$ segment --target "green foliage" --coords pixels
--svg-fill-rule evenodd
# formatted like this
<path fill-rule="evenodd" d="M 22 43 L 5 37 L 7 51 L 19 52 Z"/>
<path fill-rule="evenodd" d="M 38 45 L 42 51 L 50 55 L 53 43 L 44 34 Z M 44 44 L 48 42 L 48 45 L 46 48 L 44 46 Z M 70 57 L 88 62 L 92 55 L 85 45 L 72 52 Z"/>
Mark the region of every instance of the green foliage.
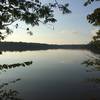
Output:
<path fill-rule="evenodd" d="M 95 1 L 100 1 L 100 0 L 87 0 L 84 4 L 84 6 L 86 6 L 90 4 Z"/>
<path fill-rule="evenodd" d="M 94 25 L 95 26 L 100 26 L 100 8 L 96 8 L 98 9 L 95 9 L 93 13 L 88 15 L 87 18 L 87 19 L 89 23 Z"/>
<path fill-rule="evenodd" d="M 90 42 L 91 50 L 94 50 L 92 51 L 100 53 L 100 30 L 98 30 L 98 33 L 97 31 L 95 36 L 93 36 L 93 40 Z"/>
<path fill-rule="evenodd" d="M 96 31 L 96 36 L 93 37 L 93 41 L 96 42 L 94 41 L 99 41 L 100 39 L 100 29 L 97 33 Z"/>
<path fill-rule="evenodd" d="M 2 34 L 0 34 L 0 40 L 2 40 L 9 34 L 13 32 L 7 27 L 10 25 L 14 22 L 18 20 L 20 21 L 24 21 L 26 24 L 30 24 L 32 26 L 39 25 L 40 21 L 41 22 L 44 24 L 48 23 L 49 22 L 53 23 L 57 21 L 54 16 L 54 8 L 58 8 L 63 14 L 70 13 L 72 12 L 68 9 L 69 4 L 60 4 L 56 1 L 58 0 L 54 0 L 54 3 L 49 3 L 48 1 L 48 4 L 42 4 L 44 3 L 39 1 L 41 0 L 0 0 L 0 30 L 6 30 L 6 36 L 4 36 L 2 32 Z M 18 28 L 18 24 L 16 24 L 16 28 Z"/>
<path fill-rule="evenodd" d="M 87 17 L 88 22 L 94 26 L 100 26 L 100 8 L 96 8 L 93 13 L 89 14 Z M 98 53 L 98 50 L 100 54 L 100 28 L 94 37 L 93 35 L 93 40 L 90 42 L 91 48 L 95 53 L 97 51 Z M 87 6 L 89 4 L 90 4 L 95 1 L 100 1 L 100 0 L 87 0 L 84 5 Z"/>

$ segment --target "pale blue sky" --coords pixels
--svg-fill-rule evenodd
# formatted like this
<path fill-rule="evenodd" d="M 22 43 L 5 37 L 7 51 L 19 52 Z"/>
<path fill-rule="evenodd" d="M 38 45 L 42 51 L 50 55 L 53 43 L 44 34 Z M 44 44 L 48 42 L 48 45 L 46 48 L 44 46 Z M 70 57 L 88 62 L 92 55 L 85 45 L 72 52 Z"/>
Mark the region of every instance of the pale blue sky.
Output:
<path fill-rule="evenodd" d="M 97 27 L 94 27 L 87 22 L 86 18 L 87 14 L 92 13 L 95 8 L 99 7 L 99 3 L 94 3 L 88 6 L 89 7 L 84 7 L 83 5 L 85 0 L 62 0 L 64 2 L 68 2 L 69 4 L 69 9 L 71 9 L 72 13 L 67 15 L 62 16 L 62 14 L 56 10 L 55 11 L 55 17 L 56 17 L 58 21 L 54 24 L 51 25 L 54 25 L 54 30 L 51 28 L 53 27 L 47 24 L 47 25 L 40 24 L 40 26 L 39 27 L 35 26 L 36 27 L 30 27 L 34 33 L 33 36 L 27 35 L 25 30 L 24 32 L 26 26 L 21 22 L 18 30 L 14 29 L 15 28 L 13 26 L 14 32 L 14 33 L 6 38 L 6 41 L 15 41 L 32 42 L 48 43 L 65 44 L 75 44 L 88 43 L 91 39 L 93 35 L 94 32 L 96 31 Z M 51 1 L 49 0 L 42 0 L 43 2 L 47 1 L 45 2 Z M 61 0 L 57 0 L 60 1 L 62 1 Z M 14 24 L 12 25 L 14 26 Z M 51 0 L 52 1 L 54 0 Z"/>

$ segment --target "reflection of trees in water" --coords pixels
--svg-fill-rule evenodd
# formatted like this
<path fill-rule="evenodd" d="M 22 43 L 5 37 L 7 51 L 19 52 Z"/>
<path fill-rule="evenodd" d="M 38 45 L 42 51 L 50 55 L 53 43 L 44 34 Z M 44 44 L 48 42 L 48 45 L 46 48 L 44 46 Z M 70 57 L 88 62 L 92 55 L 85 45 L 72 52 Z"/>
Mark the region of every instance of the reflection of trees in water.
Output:
<path fill-rule="evenodd" d="M 17 96 L 19 96 L 19 92 L 11 88 L 9 88 L 9 85 L 12 84 L 16 83 L 16 82 L 21 80 L 19 77 L 18 79 L 8 82 L 7 82 L 0 84 L 0 100 L 23 100 Z M 12 69 L 18 67 L 25 67 L 29 66 L 34 62 L 30 61 L 26 61 L 28 62 L 18 63 L 10 64 L 6 64 L 0 65 L 0 69 L 1 71 L 5 70 L 5 71 L 9 69 Z"/>
<path fill-rule="evenodd" d="M 24 67 L 29 66 L 34 62 L 30 61 L 26 61 L 28 62 L 19 63 L 11 64 L 6 64 L 0 65 L 0 70 L 5 70 L 6 71 L 8 69 L 12 69 L 18 67 L 22 67 L 20 66 Z"/>
<path fill-rule="evenodd" d="M 0 85 L 0 100 L 23 100 L 17 96 L 19 96 L 19 92 L 15 90 L 11 89 L 7 89 L 7 86 L 8 88 L 10 84 L 12 84 L 17 83 L 15 82 L 22 80 L 19 78 L 13 81 L 7 82 Z"/>
<path fill-rule="evenodd" d="M 85 64 L 88 70 L 86 70 L 90 72 L 95 71 L 100 71 L 100 57 L 91 57 L 91 58 L 83 62 L 82 64 Z"/>
<path fill-rule="evenodd" d="M 82 64 L 85 64 L 87 69 L 85 70 L 88 72 L 93 72 L 100 71 L 100 55 L 99 57 L 95 56 L 97 57 L 92 57 L 89 59 L 83 62 Z M 88 82 L 96 83 L 100 83 L 100 77 L 98 78 L 93 78 L 89 79 L 91 78 L 87 79 Z"/>
<path fill-rule="evenodd" d="M 93 83 L 100 84 L 100 78 L 90 78 L 92 79 L 87 79 L 87 82 L 92 82 Z"/>
<path fill-rule="evenodd" d="M 89 84 L 91 92 L 87 93 L 88 95 L 87 96 L 88 100 L 100 100 L 100 94 L 99 96 L 100 88 L 100 76 L 96 75 L 98 73 L 95 73 L 100 71 L 100 56 L 96 56 L 96 55 L 93 57 L 89 57 L 89 59 L 88 59 L 81 64 L 84 64 L 86 67 L 86 72 L 90 72 L 92 74 L 93 72 L 93 75 L 89 76 L 90 77 L 86 79 L 85 82 L 87 84 Z"/>

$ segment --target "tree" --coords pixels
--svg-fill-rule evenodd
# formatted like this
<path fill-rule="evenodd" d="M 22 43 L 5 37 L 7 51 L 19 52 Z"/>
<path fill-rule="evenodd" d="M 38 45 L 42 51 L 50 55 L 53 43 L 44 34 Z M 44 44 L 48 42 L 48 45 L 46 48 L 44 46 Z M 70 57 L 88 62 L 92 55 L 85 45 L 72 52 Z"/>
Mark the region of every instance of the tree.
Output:
<path fill-rule="evenodd" d="M 95 37 L 94 35 L 92 41 L 90 42 L 91 50 L 93 50 L 95 52 L 100 53 L 100 31 L 99 29 L 96 33 Z"/>
<path fill-rule="evenodd" d="M 94 25 L 95 26 L 100 26 L 100 8 L 96 8 L 92 14 L 87 15 L 87 19 L 89 23 Z M 84 6 L 88 6 L 86 5 L 90 4 L 95 1 L 100 1 L 100 0 L 87 0 L 84 4 Z"/>
<path fill-rule="evenodd" d="M 98 9 L 95 9 L 93 13 L 88 15 L 87 18 L 87 19 L 89 23 L 94 25 L 95 26 L 100 26 L 100 8 L 96 8 Z"/>
<path fill-rule="evenodd" d="M 87 18 L 88 22 L 93 25 L 96 26 L 100 26 L 100 8 L 96 8 L 93 13 L 88 15 Z M 83 62 L 83 64 L 86 64 L 86 66 L 93 66 L 93 67 L 92 69 L 91 67 L 92 71 L 100 71 L 100 57 L 96 56 L 95 57 L 91 57 L 91 58 Z M 95 37 L 94 35 L 93 38 L 93 39 L 90 43 L 91 48 L 90 48 L 93 52 L 100 53 L 100 28 L 96 33 Z M 88 6 L 86 5 L 90 4 L 94 1 L 100 1 L 100 0 L 87 0 L 87 2 L 83 5 Z M 99 80 L 100 82 L 100 79 Z"/>
<path fill-rule="evenodd" d="M 100 1 L 100 0 L 86 0 L 86 3 L 85 1 L 84 6 L 86 6 L 92 3 L 92 2 L 99 1 Z"/>
<path fill-rule="evenodd" d="M 96 8 L 93 13 L 89 14 L 87 17 L 88 22 L 94 26 L 96 26 L 100 27 L 100 8 Z M 100 28 L 97 33 L 96 31 L 96 35 L 92 37 L 94 38 L 93 39 L 90 43 L 90 44 L 94 51 L 95 50 L 100 50 Z M 100 0 L 87 0 L 84 5 L 87 6 L 89 4 L 90 4 L 95 1 L 100 1 Z"/>
<path fill-rule="evenodd" d="M 58 8 L 63 14 L 70 13 L 72 12 L 68 9 L 69 4 L 68 3 L 64 4 L 58 4 L 60 3 L 56 0 L 54 0 L 54 2 L 53 3 L 43 4 L 44 3 L 39 1 L 41 0 L 0 0 L 0 31 L 1 29 L 0 34 L 0 40 L 2 40 L 8 35 L 13 32 L 13 31 L 9 29 L 9 25 L 10 25 L 16 21 L 22 21 L 26 23 L 26 24 L 30 24 L 32 26 L 39 25 L 40 22 L 44 24 L 48 23 L 49 22 L 53 23 L 57 21 L 54 16 L 54 8 Z M 5 31 L 6 34 L 3 33 L 2 30 L 6 30 Z M 16 28 L 18 28 L 18 22 L 16 25 Z M 29 31 L 29 28 L 25 29 L 28 31 Z"/>

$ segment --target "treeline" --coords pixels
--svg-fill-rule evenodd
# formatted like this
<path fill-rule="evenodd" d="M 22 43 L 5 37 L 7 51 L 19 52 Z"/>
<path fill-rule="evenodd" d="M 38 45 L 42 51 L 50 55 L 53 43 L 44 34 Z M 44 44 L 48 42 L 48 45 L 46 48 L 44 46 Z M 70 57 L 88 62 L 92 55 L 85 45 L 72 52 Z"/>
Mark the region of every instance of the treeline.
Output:
<path fill-rule="evenodd" d="M 50 44 L 35 43 L 31 43 L 19 42 L 0 42 L 0 51 L 21 51 L 36 50 L 40 50 L 55 49 L 89 49 L 89 46 L 84 44 L 80 45 L 64 45 Z"/>

